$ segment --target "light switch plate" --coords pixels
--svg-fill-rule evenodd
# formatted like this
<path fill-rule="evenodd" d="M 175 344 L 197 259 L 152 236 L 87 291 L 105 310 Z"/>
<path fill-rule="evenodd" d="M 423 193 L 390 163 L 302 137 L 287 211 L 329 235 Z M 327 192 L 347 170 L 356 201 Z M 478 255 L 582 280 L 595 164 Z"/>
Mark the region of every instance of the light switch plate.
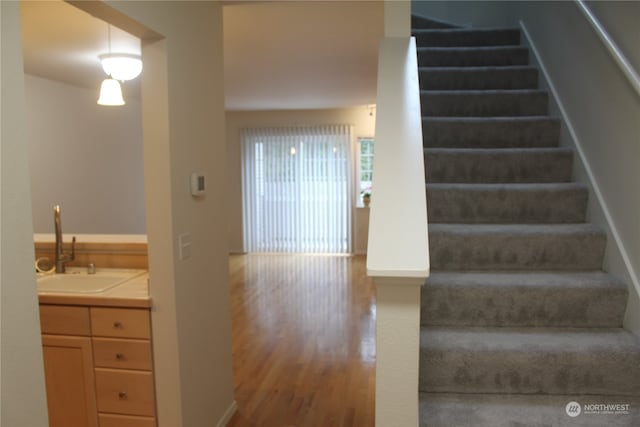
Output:
<path fill-rule="evenodd" d="M 191 174 L 190 181 L 191 194 L 195 197 L 201 197 L 205 195 L 206 189 L 206 178 L 205 173 L 195 172 Z"/>
<path fill-rule="evenodd" d="M 191 247 L 192 239 L 190 233 L 183 233 L 178 236 L 179 259 L 184 260 L 190 257 L 191 253 Z"/>

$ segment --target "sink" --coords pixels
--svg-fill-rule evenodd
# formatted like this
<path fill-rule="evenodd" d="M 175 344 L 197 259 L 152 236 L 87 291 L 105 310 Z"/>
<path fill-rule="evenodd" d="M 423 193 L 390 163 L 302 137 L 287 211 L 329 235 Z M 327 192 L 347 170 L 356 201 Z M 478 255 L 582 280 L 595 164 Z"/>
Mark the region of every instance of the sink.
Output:
<path fill-rule="evenodd" d="M 146 270 L 132 269 L 97 269 L 96 274 L 88 274 L 86 269 L 76 269 L 68 268 L 66 273 L 62 274 L 52 274 L 38 275 L 37 280 L 37 288 L 39 292 L 58 293 L 100 293 L 122 284 L 138 276 L 145 274 Z"/>

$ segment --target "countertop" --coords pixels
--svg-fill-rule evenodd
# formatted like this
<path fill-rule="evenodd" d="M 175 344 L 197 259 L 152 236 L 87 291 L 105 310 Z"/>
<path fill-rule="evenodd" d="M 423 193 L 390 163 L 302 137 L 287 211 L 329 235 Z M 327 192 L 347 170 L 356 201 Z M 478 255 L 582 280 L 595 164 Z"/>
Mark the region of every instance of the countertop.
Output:
<path fill-rule="evenodd" d="M 152 307 L 152 302 L 149 293 L 148 279 L 149 275 L 145 273 L 111 289 L 102 292 L 94 293 L 70 293 L 38 292 L 39 304 L 46 304 L 73 305 L 94 306 L 118 307 L 141 308 L 148 308 Z"/>

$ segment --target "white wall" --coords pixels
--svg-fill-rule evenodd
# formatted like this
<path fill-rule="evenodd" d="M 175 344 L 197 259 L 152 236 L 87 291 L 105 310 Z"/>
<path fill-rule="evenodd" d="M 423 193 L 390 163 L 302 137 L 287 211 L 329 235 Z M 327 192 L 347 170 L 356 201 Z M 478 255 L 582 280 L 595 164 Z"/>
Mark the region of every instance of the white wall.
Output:
<path fill-rule="evenodd" d="M 534 43 L 558 96 L 558 104 L 563 108 L 568 120 L 563 129 L 563 144 L 576 146 L 575 167 L 576 179 L 591 185 L 589 212 L 590 221 L 603 226 L 609 232 L 604 268 L 622 278 L 630 286 L 630 296 L 624 326 L 640 334 L 640 281 L 640 196 L 633 188 L 640 180 L 638 161 L 640 154 L 640 99 L 574 2 L 521 2 L 514 11 L 515 16 L 521 18 Z M 614 28 L 620 42 L 637 36 L 637 23 L 640 18 L 640 8 L 633 2 L 624 4 L 616 2 L 614 6 L 619 15 L 623 10 L 635 19 L 619 21 Z M 606 15 L 606 7 L 604 3 L 598 8 L 601 15 Z M 574 129 L 574 135 L 570 135 L 569 128 Z"/>
<path fill-rule="evenodd" d="M 143 167 L 142 123 L 140 100 L 128 93 L 125 82 L 123 91 L 127 105 L 119 107 L 105 107 L 96 104 L 99 86 L 91 90 L 34 76 L 27 75 L 25 81 L 26 87 L 28 132 L 32 189 L 34 228 L 35 233 L 53 233 L 52 205 L 61 204 L 63 232 L 67 233 L 86 234 L 142 234 L 146 233 Z"/>
<path fill-rule="evenodd" d="M 222 21 L 222 6 L 220 2 L 109 2 L 77 2 L 77 6 L 141 38 L 145 69 L 142 81 L 142 115 L 147 229 L 151 283 L 154 366 L 159 427 L 222 426 L 234 410 L 231 339 L 230 295 L 229 290 L 226 193 L 225 185 L 215 185 L 226 181 L 226 169 Z M 190 195 L 189 180 L 192 171 L 205 172 L 210 183 L 205 197 L 195 199 Z M 189 258 L 180 259 L 178 249 L 178 237 L 189 233 L 191 242 Z"/>
<path fill-rule="evenodd" d="M 384 37 L 411 37 L 411 15 L 412 1 L 408 0 L 396 0 L 392 1 L 384 1 Z"/>
<path fill-rule="evenodd" d="M 640 18 L 640 2 L 634 1 L 610 1 L 590 1 L 586 2 L 587 6 L 593 13 L 608 32 L 629 61 L 636 71 L 640 70 L 640 50 L 638 46 L 639 35 L 637 26 Z"/>
<path fill-rule="evenodd" d="M 33 264 L 33 231 L 32 227 L 25 107 L 19 2 L 0 2 L 1 56 L 1 127 L 1 163 L 1 232 L 0 329 L 1 333 L 0 352 L 0 372 L 1 384 L 0 425 L 8 427 L 47 426 L 47 413 L 37 294 Z"/>
<path fill-rule="evenodd" d="M 243 252 L 241 155 L 240 142 L 240 130 L 245 127 L 263 127 L 309 125 L 330 124 L 352 124 L 354 137 L 373 137 L 375 130 L 375 111 L 370 115 L 371 110 L 365 106 L 351 108 L 324 110 L 285 110 L 263 111 L 230 111 L 226 112 L 227 127 L 226 144 L 227 142 L 228 188 L 229 248 L 231 252 Z M 354 241 L 354 253 L 366 253 L 369 208 L 357 208 L 354 225 L 355 232 Z"/>
<path fill-rule="evenodd" d="M 411 13 L 457 25 L 473 27 L 495 27 L 513 25 L 515 24 L 511 20 L 509 8 L 511 2 L 499 1 L 479 1 L 475 0 L 457 1 L 446 0 L 442 1 L 420 0 L 412 0 Z"/>

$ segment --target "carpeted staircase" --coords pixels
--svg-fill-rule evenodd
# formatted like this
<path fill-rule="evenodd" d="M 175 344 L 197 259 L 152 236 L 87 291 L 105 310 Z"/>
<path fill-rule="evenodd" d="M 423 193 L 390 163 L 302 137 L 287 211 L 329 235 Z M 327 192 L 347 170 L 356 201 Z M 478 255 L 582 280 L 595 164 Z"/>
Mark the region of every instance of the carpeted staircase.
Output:
<path fill-rule="evenodd" d="M 422 290 L 420 362 L 420 425 L 429 427 L 572 426 L 640 426 L 640 339 L 621 328 L 627 299 L 627 286 L 601 269 L 607 236 L 599 227 L 586 222 L 588 188 L 572 181 L 573 150 L 559 147 L 560 120 L 548 114 L 549 95 L 538 87 L 538 70 L 528 64 L 528 50 L 520 44 L 519 29 L 463 29 L 415 16 L 412 21 L 417 39 L 427 183 L 431 276 Z M 571 400 L 584 404 L 629 404 L 629 414 L 586 414 L 570 417 L 564 409 Z"/>

